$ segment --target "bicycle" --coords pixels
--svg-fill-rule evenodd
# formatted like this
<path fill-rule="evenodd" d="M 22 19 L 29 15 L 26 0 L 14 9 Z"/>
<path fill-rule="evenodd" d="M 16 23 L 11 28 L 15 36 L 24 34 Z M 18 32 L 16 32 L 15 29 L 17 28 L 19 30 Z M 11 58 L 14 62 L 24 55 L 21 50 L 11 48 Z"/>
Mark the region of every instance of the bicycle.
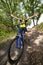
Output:
<path fill-rule="evenodd" d="M 8 58 L 10 63 L 12 64 L 18 62 L 22 56 L 24 51 L 24 40 L 27 40 L 23 38 L 26 38 L 24 37 L 25 35 L 23 30 L 22 35 L 21 34 L 17 34 L 17 35 L 12 41 L 9 47 L 8 52 Z M 16 41 L 18 37 L 18 44 L 22 43 L 22 48 L 16 48 Z M 16 25 L 17 27 L 19 26 L 17 25 Z M 22 37 L 22 41 L 21 39 Z M 11 53 L 11 51 L 12 51 L 12 52 Z"/>

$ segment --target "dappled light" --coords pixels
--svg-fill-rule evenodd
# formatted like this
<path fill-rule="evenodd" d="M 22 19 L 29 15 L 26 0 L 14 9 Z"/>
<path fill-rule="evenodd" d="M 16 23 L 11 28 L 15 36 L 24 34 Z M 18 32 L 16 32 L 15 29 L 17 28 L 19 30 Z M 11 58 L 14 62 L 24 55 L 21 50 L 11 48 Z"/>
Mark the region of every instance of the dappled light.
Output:
<path fill-rule="evenodd" d="M 40 46 L 40 43 L 43 42 L 43 36 L 39 35 L 35 41 L 33 42 L 38 46 Z"/>

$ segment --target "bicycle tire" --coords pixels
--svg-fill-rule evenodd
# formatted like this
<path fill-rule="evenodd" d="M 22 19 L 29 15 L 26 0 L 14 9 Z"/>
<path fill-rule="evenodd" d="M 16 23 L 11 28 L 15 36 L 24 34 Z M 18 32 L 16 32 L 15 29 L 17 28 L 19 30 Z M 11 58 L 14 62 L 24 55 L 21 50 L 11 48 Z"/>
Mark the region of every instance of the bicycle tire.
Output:
<path fill-rule="evenodd" d="M 17 38 L 13 39 L 9 47 L 8 52 L 8 58 L 10 63 L 12 64 L 18 62 L 22 56 L 22 55 L 24 51 L 24 43 L 22 43 L 22 47 L 23 46 L 21 51 L 18 57 L 18 58 L 13 60 L 12 58 L 11 60 L 11 56 L 10 53 L 11 47 L 15 41 L 16 39 Z"/>

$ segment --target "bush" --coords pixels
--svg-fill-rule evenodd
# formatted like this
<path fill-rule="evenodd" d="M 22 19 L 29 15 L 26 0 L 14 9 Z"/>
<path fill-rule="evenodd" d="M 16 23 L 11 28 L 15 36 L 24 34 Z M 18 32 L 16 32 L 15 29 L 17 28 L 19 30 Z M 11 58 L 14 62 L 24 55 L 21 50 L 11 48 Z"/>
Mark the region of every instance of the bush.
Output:
<path fill-rule="evenodd" d="M 36 30 L 37 29 L 41 32 L 43 32 L 43 21 L 42 23 L 36 26 Z"/>
<path fill-rule="evenodd" d="M 17 31 L 17 29 L 13 30 L 11 30 L 9 31 L 5 25 L 1 23 L 0 24 L 0 42 L 4 41 L 3 40 L 8 38 L 14 36 Z"/>

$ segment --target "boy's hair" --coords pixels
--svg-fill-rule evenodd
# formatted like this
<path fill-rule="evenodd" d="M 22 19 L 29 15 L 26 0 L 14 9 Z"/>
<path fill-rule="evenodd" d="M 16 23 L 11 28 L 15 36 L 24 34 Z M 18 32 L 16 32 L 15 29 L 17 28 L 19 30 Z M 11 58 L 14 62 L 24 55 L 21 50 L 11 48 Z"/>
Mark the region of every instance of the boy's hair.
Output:
<path fill-rule="evenodd" d="M 22 18 L 26 19 L 26 15 L 23 15 Z"/>

